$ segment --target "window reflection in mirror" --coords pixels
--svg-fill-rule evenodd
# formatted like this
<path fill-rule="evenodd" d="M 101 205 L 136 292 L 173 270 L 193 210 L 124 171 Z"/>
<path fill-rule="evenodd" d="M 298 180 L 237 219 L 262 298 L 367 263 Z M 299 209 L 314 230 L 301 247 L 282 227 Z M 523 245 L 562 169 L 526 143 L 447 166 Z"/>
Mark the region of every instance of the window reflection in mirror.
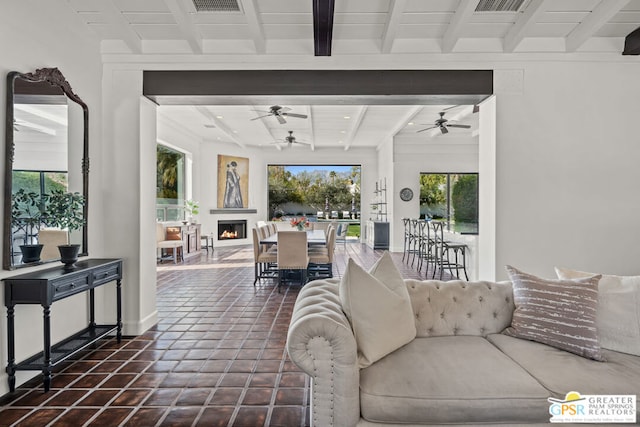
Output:
<path fill-rule="evenodd" d="M 23 74 L 13 72 L 8 75 L 7 123 L 13 123 L 12 127 L 6 129 L 6 151 L 4 243 L 3 265 L 6 270 L 22 266 L 57 260 L 59 256 L 57 245 L 67 243 L 77 243 L 81 245 L 81 255 L 87 255 L 86 228 L 69 233 L 65 230 L 51 230 L 47 222 L 46 197 L 54 191 L 77 192 L 86 197 L 88 180 L 87 135 L 86 125 L 88 120 L 86 105 L 73 93 L 68 83 L 57 69 L 39 69 L 35 73 Z M 86 220 L 87 207 L 85 202 L 84 215 Z"/>

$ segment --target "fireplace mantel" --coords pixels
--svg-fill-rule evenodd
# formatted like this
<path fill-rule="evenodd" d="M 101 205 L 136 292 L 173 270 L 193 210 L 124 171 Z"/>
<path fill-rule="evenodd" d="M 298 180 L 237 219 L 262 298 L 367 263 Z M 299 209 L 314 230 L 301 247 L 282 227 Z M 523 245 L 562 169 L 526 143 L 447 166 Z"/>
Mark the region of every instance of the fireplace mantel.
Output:
<path fill-rule="evenodd" d="M 210 214 L 237 214 L 242 213 L 251 214 L 255 214 L 257 213 L 257 209 L 245 208 L 222 208 L 220 209 L 212 209 L 210 210 Z"/>

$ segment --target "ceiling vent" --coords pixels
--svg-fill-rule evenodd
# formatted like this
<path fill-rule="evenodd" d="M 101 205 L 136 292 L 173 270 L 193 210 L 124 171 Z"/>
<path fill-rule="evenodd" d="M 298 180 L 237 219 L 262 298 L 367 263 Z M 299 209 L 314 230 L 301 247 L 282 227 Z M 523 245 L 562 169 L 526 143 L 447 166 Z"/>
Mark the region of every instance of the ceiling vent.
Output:
<path fill-rule="evenodd" d="M 526 0 L 480 0 L 475 10 L 477 12 L 518 12 Z"/>
<path fill-rule="evenodd" d="M 192 0 L 194 5 L 197 12 L 241 12 L 240 7 L 237 0 Z"/>

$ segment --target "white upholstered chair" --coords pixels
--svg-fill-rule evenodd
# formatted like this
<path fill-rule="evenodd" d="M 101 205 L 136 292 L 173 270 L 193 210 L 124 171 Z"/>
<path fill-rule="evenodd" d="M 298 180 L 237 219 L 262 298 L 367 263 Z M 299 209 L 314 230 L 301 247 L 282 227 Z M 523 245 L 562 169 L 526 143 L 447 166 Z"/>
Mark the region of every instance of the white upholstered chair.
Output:
<path fill-rule="evenodd" d="M 277 250 L 269 248 L 265 250 L 264 245 L 260 245 L 259 229 L 253 227 L 252 231 L 254 259 L 254 287 L 259 279 L 266 278 L 278 278 L 278 273 L 275 268 L 277 261 Z"/>
<path fill-rule="evenodd" d="M 60 254 L 58 249 L 58 245 L 67 245 L 69 242 L 69 235 L 68 231 L 55 228 L 41 228 L 38 233 L 38 243 L 44 245 L 40 257 L 43 260 L 51 260 L 60 258 Z"/>
<path fill-rule="evenodd" d="M 309 262 L 307 242 L 307 236 L 306 232 L 296 231 L 279 231 L 277 237 L 277 260 L 279 275 L 278 291 L 280 287 L 286 280 L 288 270 L 296 270 L 300 271 L 301 279 L 301 285 L 305 285 L 307 278 L 307 270 Z"/>
<path fill-rule="evenodd" d="M 156 225 L 157 249 L 160 252 L 158 258 L 160 261 L 162 258 L 162 253 L 164 249 L 172 249 L 173 255 L 173 259 L 174 263 L 177 263 L 178 257 L 183 256 L 184 252 L 184 242 L 181 240 L 167 240 L 166 231 L 165 226 L 161 223 L 157 222 Z"/>

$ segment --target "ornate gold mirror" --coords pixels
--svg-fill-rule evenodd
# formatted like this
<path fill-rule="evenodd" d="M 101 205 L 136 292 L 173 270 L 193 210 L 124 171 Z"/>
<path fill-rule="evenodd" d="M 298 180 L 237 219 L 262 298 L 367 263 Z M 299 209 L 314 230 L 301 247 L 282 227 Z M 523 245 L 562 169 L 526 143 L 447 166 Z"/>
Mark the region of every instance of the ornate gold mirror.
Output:
<path fill-rule="evenodd" d="M 86 105 L 73 91 L 63 75 L 57 68 L 43 68 L 31 73 L 10 72 L 7 77 L 5 188 L 4 201 L 3 269 L 12 269 L 59 260 L 57 245 L 68 243 L 81 244 L 80 255 L 88 255 L 86 218 L 88 211 L 88 110 Z M 85 224 L 81 229 L 72 231 L 50 229 L 46 222 L 45 201 L 48 194 L 59 191 L 84 195 L 83 213 Z"/>

